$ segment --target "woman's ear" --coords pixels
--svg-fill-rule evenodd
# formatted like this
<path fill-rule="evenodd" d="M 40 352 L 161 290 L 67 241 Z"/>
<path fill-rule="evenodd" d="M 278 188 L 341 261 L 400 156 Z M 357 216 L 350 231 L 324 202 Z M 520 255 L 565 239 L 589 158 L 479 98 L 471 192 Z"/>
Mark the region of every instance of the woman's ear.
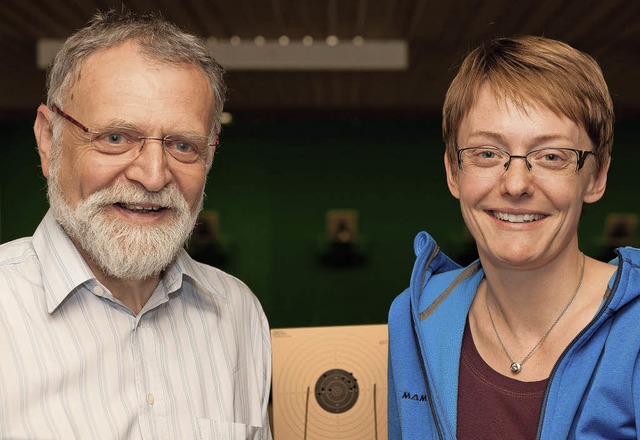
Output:
<path fill-rule="evenodd" d="M 34 125 L 34 131 L 39 153 L 43 175 L 48 178 L 49 174 L 53 136 L 52 128 L 50 123 L 51 113 L 49 109 L 46 105 L 42 104 L 38 107 L 36 118 Z"/>
<path fill-rule="evenodd" d="M 610 166 L 611 158 L 609 157 L 603 165 L 598 173 L 590 179 L 589 185 L 583 197 L 584 203 L 593 203 L 601 199 L 605 192 L 608 172 Z"/>
<path fill-rule="evenodd" d="M 459 199 L 458 177 L 458 173 L 457 164 L 451 164 L 449 159 L 449 155 L 445 151 L 444 158 L 444 162 L 446 171 L 447 179 L 447 184 L 450 191 L 453 196 L 457 199 Z"/>

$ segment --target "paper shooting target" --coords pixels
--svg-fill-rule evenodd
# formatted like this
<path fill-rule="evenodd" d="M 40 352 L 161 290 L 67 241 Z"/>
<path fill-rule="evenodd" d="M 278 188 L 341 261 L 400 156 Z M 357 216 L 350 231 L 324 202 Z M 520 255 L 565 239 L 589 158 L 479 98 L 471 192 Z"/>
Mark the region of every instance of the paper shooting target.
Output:
<path fill-rule="evenodd" d="M 362 325 L 358 326 L 343 326 L 275 329 L 271 331 L 273 354 L 273 372 L 272 393 L 274 424 L 274 440 L 387 440 L 387 362 L 388 338 L 386 325 Z"/>

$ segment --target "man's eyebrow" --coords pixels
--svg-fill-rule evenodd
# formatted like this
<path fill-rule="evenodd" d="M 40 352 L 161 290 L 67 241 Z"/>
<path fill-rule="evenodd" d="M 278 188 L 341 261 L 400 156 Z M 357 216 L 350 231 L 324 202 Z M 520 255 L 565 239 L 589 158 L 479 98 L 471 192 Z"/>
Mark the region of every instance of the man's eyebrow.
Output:
<path fill-rule="evenodd" d="M 99 127 L 101 130 L 108 129 L 125 129 L 142 133 L 145 133 L 150 130 L 141 128 L 141 127 L 125 120 L 121 119 L 111 119 L 104 124 Z M 208 139 L 210 135 L 200 133 L 195 130 L 189 129 L 182 131 L 172 131 L 163 133 L 164 136 L 168 136 L 192 138 L 201 139 Z"/>
<path fill-rule="evenodd" d="M 120 128 L 133 130 L 138 131 L 143 131 L 140 127 L 122 119 L 111 119 L 99 127 L 104 128 Z"/>
<path fill-rule="evenodd" d="M 200 133 L 194 130 L 184 130 L 186 131 L 181 131 L 171 132 L 166 135 L 171 136 L 176 136 L 189 138 L 204 139 L 208 139 L 209 137 L 208 135 Z"/>

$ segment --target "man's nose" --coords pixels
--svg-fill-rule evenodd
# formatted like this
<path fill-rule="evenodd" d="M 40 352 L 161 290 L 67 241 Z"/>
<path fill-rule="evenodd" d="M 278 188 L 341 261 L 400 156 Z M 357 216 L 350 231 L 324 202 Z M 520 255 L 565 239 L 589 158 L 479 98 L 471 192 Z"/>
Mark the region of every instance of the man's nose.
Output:
<path fill-rule="evenodd" d="M 171 182 L 173 177 L 168 162 L 163 139 L 159 138 L 145 137 L 137 155 L 129 165 L 127 169 L 126 176 L 129 180 L 135 181 L 139 183 L 151 192 L 158 192 Z"/>

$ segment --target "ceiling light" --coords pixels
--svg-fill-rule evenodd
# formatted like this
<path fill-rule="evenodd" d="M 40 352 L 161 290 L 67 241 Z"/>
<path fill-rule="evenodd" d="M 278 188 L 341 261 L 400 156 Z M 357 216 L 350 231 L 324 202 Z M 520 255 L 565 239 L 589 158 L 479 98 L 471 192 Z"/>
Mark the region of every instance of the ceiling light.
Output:
<path fill-rule="evenodd" d="M 221 115 L 220 120 L 221 124 L 226 125 L 230 124 L 233 121 L 233 117 L 231 113 L 229 112 L 223 112 Z"/>
<path fill-rule="evenodd" d="M 339 41 L 338 37 L 334 35 L 330 35 L 328 36 L 327 36 L 325 41 L 328 46 L 334 47 L 338 45 Z"/>
<path fill-rule="evenodd" d="M 284 35 L 283 35 L 279 37 L 278 41 L 281 46 L 286 46 L 289 44 L 290 40 L 288 36 Z"/>
<path fill-rule="evenodd" d="M 334 46 L 326 44 L 311 44 L 299 41 L 291 41 L 287 46 L 282 46 L 278 40 L 266 40 L 262 46 L 244 44 L 237 46 L 223 44 L 220 40 L 216 46 L 211 45 L 212 54 L 221 65 L 228 71 L 236 70 L 253 71 L 311 70 L 324 71 L 376 71 L 407 70 L 409 62 L 407 41 L 402 40 L 376 40 L 368 39 L 359 46 L 350 41 L 331 41 Z"/>
<path fill-rule="evenodd" d="M 324 44 L 313 44 L 312 36 L 306 36 L 300 41 L 290 41 L 285 45 L 281 44 L 286 40 L 281 37 L 277 40 L 264 40 L 264 44 L 260 46 L 253 44 L 241 44 L 240 36 L 233 36 L 229 41 L 214 37 L 207 39 L 207 44 L 216 60 L 228 71 L 236 70 L 269 71 L 295 70 L 354 71 L 378 71 L 405 70 L 409 67 L 408 44 L 405 40 L 383 40 L 365 39 L 360 46 L 354 41 L 336 42 L 335 47 Z M 45 70 L 65 41 L 61 39 L 40 39 L 37 44 L 36 65 Z"/>

